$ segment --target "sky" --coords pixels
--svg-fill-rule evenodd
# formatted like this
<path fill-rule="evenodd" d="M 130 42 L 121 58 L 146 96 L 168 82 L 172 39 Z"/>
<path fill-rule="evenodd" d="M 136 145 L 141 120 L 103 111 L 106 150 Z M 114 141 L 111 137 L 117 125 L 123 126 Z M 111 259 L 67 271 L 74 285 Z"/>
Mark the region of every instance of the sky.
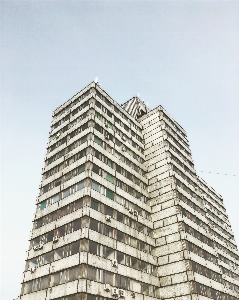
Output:
<path fill-rule="evenodd" d="M 187 132 L 197 173 L 222 195 L 237 243 L 239 243 L 238 213 L 239 209 L 239 75 L 239 1 L 145 1 L 39 1 L 2 1 L 1 6 L 1 199 L 1 253 L 2 259 L 1 300 L 15 299 L 20 293 L 20 284 L 25 264 L 26 251 L 29 246 L 29 234 L 32 228 L 33 213 L 36 209 L 35 202 L 38 192 L 52 117 L 52 111 L 69 99 L 97 77 L 103 89 L 118 103 L 123 103 L 139 93 L 141 99 L 149 103 L 150 109 L 162 105 L 168 112 Z"/>

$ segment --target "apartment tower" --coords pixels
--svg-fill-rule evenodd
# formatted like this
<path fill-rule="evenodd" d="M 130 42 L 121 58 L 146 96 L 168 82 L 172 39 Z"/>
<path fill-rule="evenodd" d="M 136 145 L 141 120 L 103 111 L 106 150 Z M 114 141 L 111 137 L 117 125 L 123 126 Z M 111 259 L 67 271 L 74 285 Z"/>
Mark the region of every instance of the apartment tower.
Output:
<path fill-rule="evenodd" d="M 93 82 L 54 111 L 40 187 L 39 195 L 36 200 L 36 211 L 30 236 L 30 246 L 27 252 L 26 265 L 23 275 L 21 294 L 18 299 L 27 300 L 95 300 L 124 299 L 149 300 L 153 299 L 192 300 L 234 300 L 239 299 L 239 262 L 237 248 L 221 195 L 196 174 L 185 130 L 160 105 L 151 111 L 138 97 L 134 97 L 122 105 L 117 104 L 97 83 Z"/>

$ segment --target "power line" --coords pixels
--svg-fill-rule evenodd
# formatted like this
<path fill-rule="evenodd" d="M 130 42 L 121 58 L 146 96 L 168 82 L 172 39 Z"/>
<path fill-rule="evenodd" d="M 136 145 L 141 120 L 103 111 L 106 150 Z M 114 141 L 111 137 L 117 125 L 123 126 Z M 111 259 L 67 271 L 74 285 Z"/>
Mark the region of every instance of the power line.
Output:
<path fill-rule="evenodd" d="M 205 171 L 199 171 L 201 172 L 213 174 L 219 175 L 223 175 L 226 176 L 224 175 L 229 176 L 238 176 L 236 175 L 229 174 L 217 173 Z"/>

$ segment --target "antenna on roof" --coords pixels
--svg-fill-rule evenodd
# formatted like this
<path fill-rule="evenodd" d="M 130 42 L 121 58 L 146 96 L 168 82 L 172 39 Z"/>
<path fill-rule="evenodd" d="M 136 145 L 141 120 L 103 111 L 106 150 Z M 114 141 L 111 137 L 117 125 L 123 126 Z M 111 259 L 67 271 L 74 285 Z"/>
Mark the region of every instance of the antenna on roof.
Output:
<path fill-rule="evenodd" d="M 98 83 L 98 77 L 95 78 L 95 83 Z"/>

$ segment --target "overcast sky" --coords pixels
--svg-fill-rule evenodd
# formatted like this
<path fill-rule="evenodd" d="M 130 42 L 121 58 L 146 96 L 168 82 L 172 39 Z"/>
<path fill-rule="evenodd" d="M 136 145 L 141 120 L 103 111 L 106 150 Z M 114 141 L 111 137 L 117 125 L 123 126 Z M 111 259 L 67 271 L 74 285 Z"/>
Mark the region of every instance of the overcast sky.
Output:
<path fill-rule="evenodd" d="M 38 192 L 50 126 L 52 111 L 83 88 L 98 76 L 101 86 L 117 102 L 122 103 L 138 93 L 151 108 L 162 105 L 169 113 L 187 132 L 197 172 L 203 178 L 224 197 L 224 201 L 238 244 L 239 238 L 238 213 L 239 209 L 239 19 L 239 1 L 60 1 L 5 1 L 1 0 L 1 82 L 2 114 L 1 121 L 2 137 L 1 141 L 2 157 L 1 163 L 2 197 L 2 300 L 8 300 L 17 297 L 20 292 L 20 283 L 25 263 L 25 253 L 29 245 L 28 239 L 32 224 L 32 218 L 35 211 L 35 200 Z"/>

